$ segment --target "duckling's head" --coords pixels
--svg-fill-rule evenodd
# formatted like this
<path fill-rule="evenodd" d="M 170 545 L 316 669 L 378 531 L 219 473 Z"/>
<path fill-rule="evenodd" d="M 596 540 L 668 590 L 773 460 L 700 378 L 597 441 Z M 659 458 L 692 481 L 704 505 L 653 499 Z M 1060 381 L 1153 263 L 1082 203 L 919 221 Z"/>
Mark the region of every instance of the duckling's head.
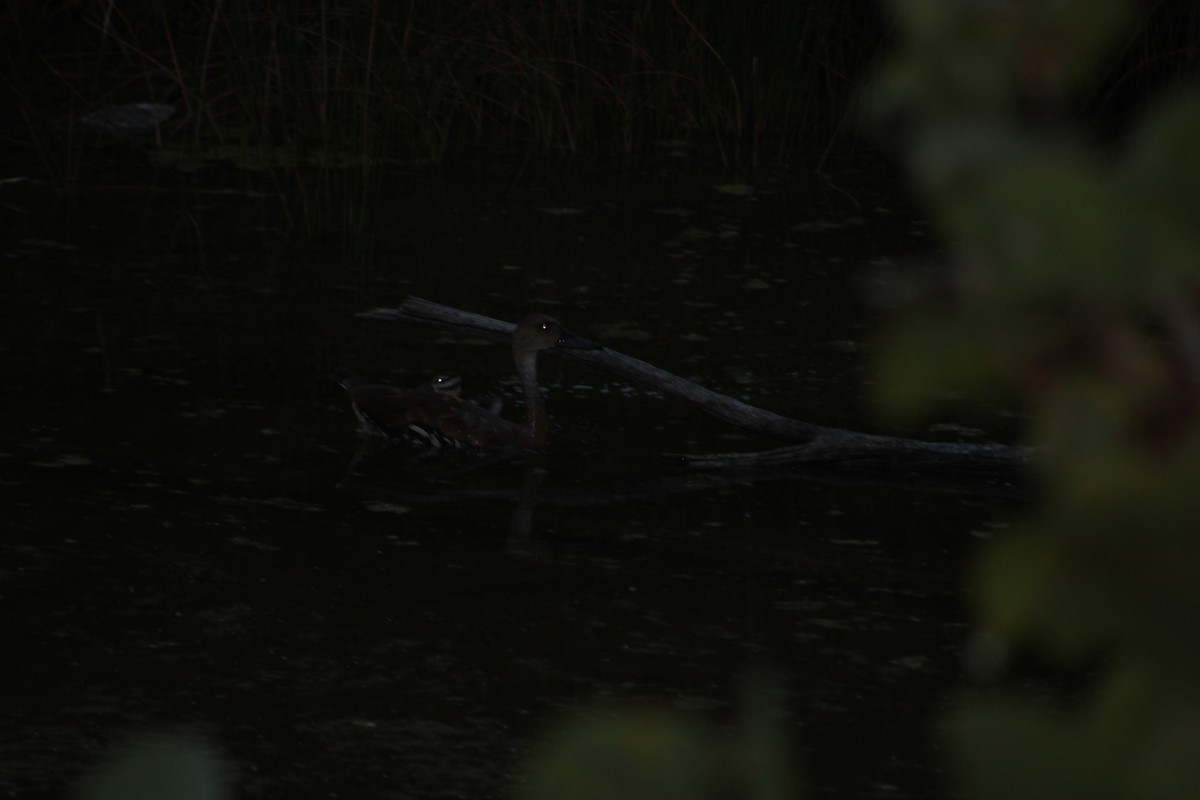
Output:
<path fill-rule="evenodd" d="M 462 397 L 462 378 L 458 374 L 452 373 L 440 373 L 429 380 L 424 387 L 438 393 L 454 397 Z"/>

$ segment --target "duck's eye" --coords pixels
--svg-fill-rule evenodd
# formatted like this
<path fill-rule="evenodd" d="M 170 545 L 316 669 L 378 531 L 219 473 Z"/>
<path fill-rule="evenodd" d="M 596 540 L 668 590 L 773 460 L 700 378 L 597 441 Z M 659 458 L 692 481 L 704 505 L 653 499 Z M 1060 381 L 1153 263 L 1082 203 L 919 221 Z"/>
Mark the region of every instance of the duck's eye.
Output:
<path fill-rule="evenodd" d="M 540 326 L 543 331 L 548 331 L 552 330 L 554 326 L 553 323 L 547 321 L 543 321 Z"/>

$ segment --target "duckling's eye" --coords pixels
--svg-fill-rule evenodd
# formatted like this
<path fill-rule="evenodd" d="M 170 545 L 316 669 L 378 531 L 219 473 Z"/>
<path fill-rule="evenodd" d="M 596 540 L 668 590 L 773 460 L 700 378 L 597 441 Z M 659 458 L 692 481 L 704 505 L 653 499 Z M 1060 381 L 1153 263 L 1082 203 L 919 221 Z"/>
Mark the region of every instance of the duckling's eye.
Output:
<path fill-rule="evenodd" d="M 543 331 L 549 331 L 553 329 L 553 323 L 547 321 L 543 321 L 540 326 Z"/>

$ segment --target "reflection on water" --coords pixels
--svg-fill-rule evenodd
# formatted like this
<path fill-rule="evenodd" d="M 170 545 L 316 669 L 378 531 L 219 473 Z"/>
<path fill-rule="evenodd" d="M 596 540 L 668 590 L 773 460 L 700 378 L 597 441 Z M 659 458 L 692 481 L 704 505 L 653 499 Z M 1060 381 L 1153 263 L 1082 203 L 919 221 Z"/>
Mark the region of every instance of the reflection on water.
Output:
<path fill-rule="evenodd" d="M 396 228 L 373 264 L 343 265 L 337 248 L 298 246 L 279 236 L 260 198 L 180 192 L 83 195 L 68 220 L 33 193 L 9 200 L 29 206 L 28 236 L 6 248 L 4 357 L 9 365 L 0 460 L 7 532 L 0 544 L 6 658 L 0 791 L 25 797 L 61 795 L 68 784 L 95 786 L 115 748 L 164 733 L 202 746 L 195 760 L 169 747 L 151 752 L 196 771 L 192 783 L 234 796 L 317 794 L 482 798 L 506 793 L 543 733 L 578 709 L 628 704 L 678 711 L 718 727 L 735 725 L 741 677 L 763 668 L 783 675 L 773 703 L 811 786 L 824 796 L 929 797 L 944 793 L 933 728 L 945 690 L 957 683 L 964 626 L 957 581 L 969 536 L 997 517 L 998 502 L 925 484 L 865 483 L 827 476 L 690 476 L 659 460 L 660 452 L 753 449 L 769 445 L 568 362 L 542 364 L 557 439 L 545 465 L 498 464 L 450 475 L 372 465 L 343 480 L 357 444 L 354 421 L 328 372 L 341 363 L 390 382 L 413 385 L 449 369 L 465 376 L 474 392 L 499 396 L 511 418 L 521 407 L 506 348 L 398 326 L 362 323 L 352 313 L 416 294 L 510 320 L 537 308 L 553 312 L 575 331 L 754 403 L 816 422 L 862 428 L 862 346 L 875 326 L 855 287 L 868 261 L 912 247 L 910 225 L 868 190 L 852 208 L 841 194 L 782 187 L 748 196 L 713 191 L 711 181 L 653 176 L 635 184 L 578 180 L 557 188 L 402 177 L 386 214 Z"/>

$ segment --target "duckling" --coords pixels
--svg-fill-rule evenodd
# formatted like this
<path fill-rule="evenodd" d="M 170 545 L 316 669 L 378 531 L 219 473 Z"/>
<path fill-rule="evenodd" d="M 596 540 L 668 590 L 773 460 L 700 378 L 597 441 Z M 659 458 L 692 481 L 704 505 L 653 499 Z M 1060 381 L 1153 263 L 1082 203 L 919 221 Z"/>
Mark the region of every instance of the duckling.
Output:
<path fill-rule="evenodd" d="M 458 374 L 446 372 L 438 374 L 419 387 L 463 399 L 462 384 L 462 378 Z M 498 415 L 503 408 L 503 399 L 498 397 L 485 397 L 469 401 L 493 414 Z"/>
<path fill-rule="evenodd" d="M 334 376 L 344 390 L 365 432 L 392 438 L 403 438 L 439 447 L 496 448 L 510 446 L 528 448 L 546 445 L 549 435 L 549 419 L 538 388 L 537 359 L 539 352 L 552 349 L 599 349 L 601 345 L 571 333 L 556 318 L 543 314 L 534 314 L 522 321 L 514 332 L 512 347 L 514 363 L 525 397 L 525 415 L 522 424 L 513 423 L 499 416 L 498 409 L 485 408 L 461 397 L 461 380 L 452 375 L 436 377 L 424 386 L 414 389 L 366 384 L 349 370 L 339 367 Z"/>

